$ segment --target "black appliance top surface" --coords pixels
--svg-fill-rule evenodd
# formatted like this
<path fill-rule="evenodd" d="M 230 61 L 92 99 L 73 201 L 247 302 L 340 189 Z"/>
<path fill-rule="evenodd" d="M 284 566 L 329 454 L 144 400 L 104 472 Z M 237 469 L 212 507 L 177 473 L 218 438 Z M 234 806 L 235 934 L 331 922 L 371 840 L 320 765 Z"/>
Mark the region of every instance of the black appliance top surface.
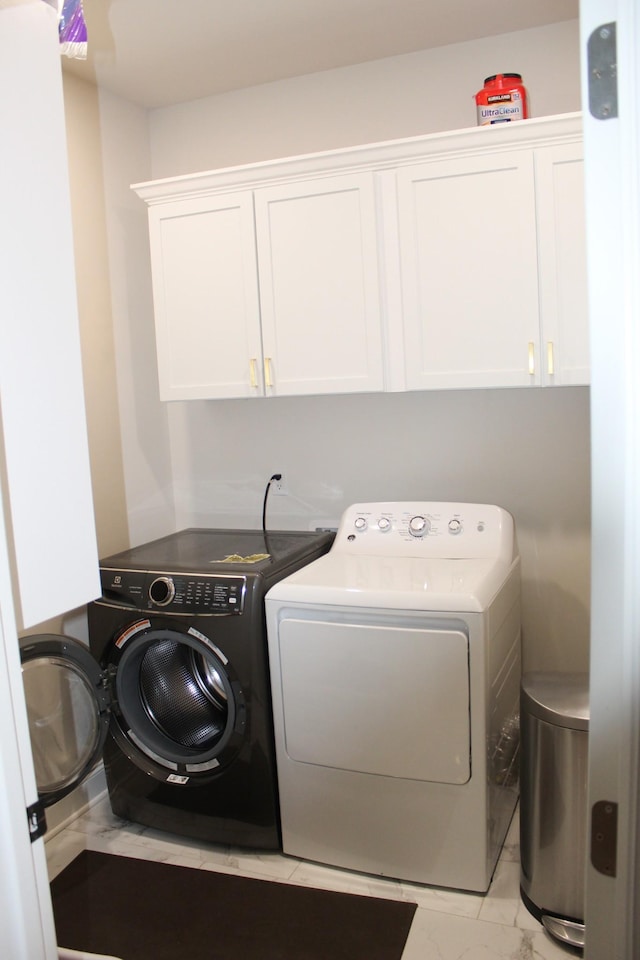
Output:
<path fill-rule="evenodd" d="M 190 528 L 101 559 L 100 566 L 104 569 L 179 572 L 222 573 L 228 571 L 241 572 L 271 572 L 320 551 L 332 542 L 335 534 L 298 531 L 269 531 L 242 529 L 224 529 Z"/>

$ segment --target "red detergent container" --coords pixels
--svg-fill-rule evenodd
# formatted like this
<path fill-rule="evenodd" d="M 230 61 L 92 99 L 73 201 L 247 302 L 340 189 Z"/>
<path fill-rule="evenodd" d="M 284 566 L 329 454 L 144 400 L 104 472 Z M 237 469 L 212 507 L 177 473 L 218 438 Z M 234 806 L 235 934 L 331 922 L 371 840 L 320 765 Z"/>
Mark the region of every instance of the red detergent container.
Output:
<path fill-rule="evenodd" d="M 522 76 L 517 73 L 505 73 L 490 76 L 485 79 L 483 88 L 475 95 L 478 125 L 489 125 L 514 121 L 528 118 L 528 105 L 526 89 L 522 83 Z"/>

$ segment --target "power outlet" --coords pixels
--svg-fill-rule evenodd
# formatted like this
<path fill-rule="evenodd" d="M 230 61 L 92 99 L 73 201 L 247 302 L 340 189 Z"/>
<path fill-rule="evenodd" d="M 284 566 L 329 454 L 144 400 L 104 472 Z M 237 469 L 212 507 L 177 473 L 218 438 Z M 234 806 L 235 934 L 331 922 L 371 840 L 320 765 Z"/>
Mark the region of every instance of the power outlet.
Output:
<path fill-rule="evenodd" d="M 279 480 L 271 480 L 271 492 L 277 496 L 285 496 L 289 494 L 287 482 L 284 473 L 282 473 Z"/>

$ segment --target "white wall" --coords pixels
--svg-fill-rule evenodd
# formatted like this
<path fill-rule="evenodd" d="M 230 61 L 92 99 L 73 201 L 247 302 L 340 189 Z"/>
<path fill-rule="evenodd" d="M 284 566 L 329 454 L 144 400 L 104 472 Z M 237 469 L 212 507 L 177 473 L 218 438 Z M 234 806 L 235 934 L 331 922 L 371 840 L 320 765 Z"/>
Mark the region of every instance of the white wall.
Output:
<path fill-rule="evenodd" d="M 102 91 L 100 97 L 101 146 L 104 171 L 104 188 L 107 213 L 107 243 L 113 312 L 113 334 L 117 359 L 117 379 L 129 536 L 129 542 L 120 544 L 120 549 L 175 531 L 175 523 L 167 407 L 159 402 L 152 297 L 150 284 L 147 216 L 145 206 L 130 189 L 130 184 L 149 177 L 151 165 L 146 111 Z"/>
<path fill-rule="evenodd" d="M 474 126 L 476 122 L 474 94 L 482 87 L 485 76 L 499 72 L 520 71 L 529 94 L 532 117 L 580 110 L 579 36 L 577 20 L 554 25 L 366 63 L 268 84 L 151 112 L 150 121 L 153 178 L 160 178 L 255 161 Z"/>
<path fill-rule="evenodd" d="M 70 169 L 74 241 L 94 503 L 100 555 L 104 556 L 175 529 L 169 437 L 166 408 L 158 399 L 152 300 L 149 278 L 147 211 L 130 189 L 131 182 L 149 177 L 151 168 L 147 116 L 142 109 L 64 72 L 65 108 Z"/>
<path fill-rule="evenodd" d="M 112 301 L 107 244 L 105 195 L 103 189 L 103 166 L 101 152 L 101 128 L 96 87 L 63 73 L 76 277 L 87 422 L 98 549 L 103 556 L 123 548 L 128 537 L 123 467 L 122 438 L 118 413 L 118 396 L 115 375 L 115 352 Z"/>
<path fill-rule="evenodd" d="M 508 69 L 522 72 L 536 116 L 580 109 L 578 23 L 568 23 L 284 81 L 152 112 L 149 117 L 150 151 L 144 112 L 111 96 L 100 95 L 100 121 L 107 204 L 107 224 L 127 509 L 132 544 L 187 525 L 259 526 L 265 482 L 276 469 L 286 471 L 292 496 L 269 501 L 270 526 L 301 528 L 336 522 L 347 504 L 366 499 L 445 498 L 495 502 L 514 512 L 523 562 L 525 667 L 586 669 L 588 656 L 589 565 L 589 397 L 587 388 L 449 392 L 160 404 L 157 396 L 145 205 L 129 191 L 129 183 L 240 163 L 475 124 L 473 96 L 487 74 Z"/>
<path fill-rule="evenodd" d="M 269 497 L 267 516 L 270 528 L 311 529 L 317 525 L 335 524 L 349 503 L 371 500 L 448 499 L 501 504 L 515 515 L 522 558 L 525 655 L 527 669 L 576 669 L 587 664 L 589 563 L 589 399 L 587 388 L 442 391 L 424 393 L 183 403 L 171 404 L 178 526 L 260 526 L 264 485 L 273 471 L 285 471 L 291 495 L 286 498 Z"/>

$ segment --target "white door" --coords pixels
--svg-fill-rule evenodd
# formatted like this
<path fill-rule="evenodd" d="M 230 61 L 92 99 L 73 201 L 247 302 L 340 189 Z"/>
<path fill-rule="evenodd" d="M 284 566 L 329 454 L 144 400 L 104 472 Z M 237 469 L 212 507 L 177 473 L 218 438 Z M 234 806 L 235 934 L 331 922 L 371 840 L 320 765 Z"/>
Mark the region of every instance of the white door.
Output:
<path fill-rule="evenodd" d="M 383 375 L 376 218 L 373 173 L 329 177 L 260 189 L 255 192 L 256 225 L 266 389 L 268 395 L 296 395 L 380 391 L 384 388 Z"/>
<path fill-rule="evenodd" d="M 5 148 L 2 153 L 0 185 L 0 451 L 1 469 L 8 485 L 5 493 L 17 586 L 16 611 L 22 629 L 78 607 L 101 593 L 87 440 L 73 248 L 64 110 L 54 12 L 50 7 L 41 17 L 32 4 L 0 10 L 0 123 Z"/>
<path fill-rule="evenodd" d="M 405 326 L 406 384 L 409 390 L 420 389 L 527 385 L 540 382 L 537 252 L 533 158 L 530 150 L 427 163 L 401 169 L 398 173 L 398 210 Z"/>
<path fill-rule="evenodd" d="M 617 864 L 608 856 L 603 864 L 614 876 L 595 868 L 588 856 L 586 899 L 586 960 L 635 960 L 640 954 L 640 896 L 638 736 L 640 717 L 640 269 L 640 8 L 636 0 L 581 0 L 581 31 L 591 350 L 592 470 L 592 592 L 589 810 L 598 802 L 617 812 Z M 618 116 L 612 118 L 611 107 L 593 106 L 600 119 L 590 112 L 589 82 L 608 77 L 617 72 Z M 587 48 L 590 36 L 605 51 L 599 63 L 589 62 Z M 617 47 L 607 53 L 604 43 L 610 39 L 611 24 L 617 24 Z M 612 812 L 596 833 L 607 834 Z"/>
<path fill-rule="evenodd" d="M 26 811 L 38 798 L 32 762 L 22 684 L 2 502 L 2 493 L 0 489 L 0 785 L 0 865 L 0 928 L 2 939 L 2 955 L 13 960 L 53 960 L 57 955 L 43 838 L 30 842 Z"/>
<path fill-rule="evenodd" d="M 0 322 L 3 351 L 0 366 L 0 400 L 3 422 L 0 450 L 0 786 L 0 953 L 15 960 L 54 960 L 57 954 L 43 839 L 30 842 L 28 810 L 38 801 L 20 666 L 14 597 L 19 598 L 22 626 L 31 625 L 85 603 L 100 593 L 86 439 L 74 280 L 63 97 L 56 9 L 38 2 L 0 5 L 0 123 L 7 146 L 2 161 L 0 240 Z"/>

